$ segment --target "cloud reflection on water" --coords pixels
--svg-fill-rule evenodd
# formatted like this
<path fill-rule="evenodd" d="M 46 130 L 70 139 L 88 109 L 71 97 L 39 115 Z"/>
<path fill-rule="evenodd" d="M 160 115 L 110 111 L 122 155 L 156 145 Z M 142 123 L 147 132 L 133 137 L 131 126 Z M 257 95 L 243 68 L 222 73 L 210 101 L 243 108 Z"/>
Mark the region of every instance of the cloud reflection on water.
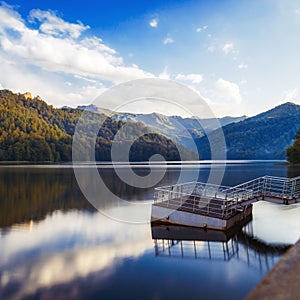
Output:
<path fill-rule="evenodd" d="M 41 288 L 48 288 L 55 285 L 71 282 L 77 278 L 88 276 L 92 273 L 102 271 L 101 276 L 108 276 L 113 273 L 116 265 L 122 263 L 123 258 L 135 258 L 141 255 L 146 251 L 153 248 L 150 231 L 149 224 L 141 225 L 126 224 L 113 221 L 100 214 L 90 214 L 73 211 L 65 214 L 58 211 L 38 224 L 34 224 L 30 232 L 25 226 L 20 230 L 12 230 L 7 234 L 1 236 L 0 268 L 4 271 L 0 275 L 1 289 L 4 291 L 14 284 L 17 287 L 11 297 L 17 299 L 33 294 Z"/>

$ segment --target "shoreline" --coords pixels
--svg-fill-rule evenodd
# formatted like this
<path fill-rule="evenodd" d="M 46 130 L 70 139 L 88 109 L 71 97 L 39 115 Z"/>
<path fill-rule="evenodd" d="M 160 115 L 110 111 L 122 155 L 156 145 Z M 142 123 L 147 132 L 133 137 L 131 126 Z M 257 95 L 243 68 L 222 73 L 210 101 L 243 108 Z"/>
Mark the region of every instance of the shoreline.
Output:
<path fill-rule="evenodd" d="M 276 265 L 275 265 L 246 297 L 245 300 L 270 299 L 299 299 L 300 289 L 299 281 L 300 279 L 300 238 L 294 246 L 293 246 L 284 254 Z"/>

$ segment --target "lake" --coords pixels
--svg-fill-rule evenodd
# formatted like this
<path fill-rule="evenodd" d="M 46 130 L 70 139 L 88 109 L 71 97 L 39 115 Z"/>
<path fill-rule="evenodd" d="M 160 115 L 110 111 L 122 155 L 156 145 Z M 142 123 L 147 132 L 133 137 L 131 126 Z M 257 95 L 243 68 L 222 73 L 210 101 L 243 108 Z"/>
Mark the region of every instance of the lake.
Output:
<path fill-rule="evenodd" d="M 243 299 L 276 263 L 287 249 L 300 238 L 300 204 L 280 205 L 261 201 L 253 204 L 253 219 L 243 227 L 228 233 L 170 226 L 159 226 L 151 227 L 149 223 L 151 202 L 153 198 L 153 187 L 135 188 L 122 182 L 118 177 L 112 166 L 107 164 L 98 166 L 98 171 L 104 183 L 113 195 L 99 191 L 97 197 L 97 210 L 86 200 L 78 186 L 72 166 L 68 165 L 44 165 L 0 166 L 0 299 L 196 299 Z M 233 185 L 265 175 L 294 177 L 300 175 L 300 167 L 289 167 L 278 162 L 248 161 L 227 162 L 222 185 Z M 223 172 L 224 163 L 189 163 L 182 167 L 175 165 L 168 165 L 164 176 L 156 186 L 172 184 L 180 181 L 189 181 L 196 173 L 199 181 L 206 181 L 212 168 L 216 174 Z M 146 177 L 149 173 L 149 167 L 139 164 L 134 170 L 135 174 Z M 119 165 L 118 169 L 128 177 L 127 166 Z M 85 184 L 90 184 L 93 180 L 87 176 Z M 159 172 L 161 166 L 156 165 L 153 172 Z M 114 196 L 124 199 L 116 204 Z M 133 218 L 137 218 L 138 222 L 132 223 Z M 88 165 L 81 168 L 88 170 Z"/>

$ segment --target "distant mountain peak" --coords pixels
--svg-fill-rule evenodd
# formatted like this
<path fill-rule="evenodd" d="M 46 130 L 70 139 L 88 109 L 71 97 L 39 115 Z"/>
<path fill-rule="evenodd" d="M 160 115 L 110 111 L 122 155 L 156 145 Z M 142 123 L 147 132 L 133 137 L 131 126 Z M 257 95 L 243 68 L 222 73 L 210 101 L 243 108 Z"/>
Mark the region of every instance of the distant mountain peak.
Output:
<path fill-rule="evenodd" d="M 285 102 L 285 103 L 278 105 L 281 106 L 288 106 L 293 105 L 291 106 L 296 106 L 298 105 L 292 102 Z M 277 105 L 277 107 L 278 107 L 278 106 Z"/>
<path fill-rule="evenodd" d="M 269 110 L 270 111 L 274 110 L 281 109 L 291 108 L 300 107 L 300 106 L 292 102 L 287 102 L 280 104 Z"/>
<path fill-rule="evenodd" d="M 279 105 L 258 115 L 246 119 L 238 123 L 232 123 L 222 128 L 226 140 L 227 150 L 227 159 L 285 159 L 286 155 L 285 149 L 292 144 L 296 133 L 300 128 L 300 106 L 294 103 L 288 102 Z M 201 156 L 205 159 L 209 159 L 210 157 L 209 146 L 205 137 L 196 142 L 198 143 Z M 211 135 L 218 134 L 217 130 L 215 134 L 214 131 Z"/>
<path fill-rule="evenodd" d="M 98 112 L 98 107 L 96 105 L 92 104 L 88 105 L 81 105 L 77 106 L 77 109 L 81 110 L 85 110 L 93 112 Z"/>
<path fill-rule="evenodd" d="M 266 113 L 279 110 L 282 110 L 294 108 L 298 106 L 297 104 L 290 102 L 284 102 L 286 103 L 282 103 L 275 106 L 269 109 L 262 113 Z"/>
<path fill-rule="evenodd" d="M 289 116 L 292 116 L 296 114 L 300 113 L 300 105 L 291 102 L 288 102 L 281 104 L 271 109 L 257 115 L 253 117 L 249 118 L 249 120 L 256 120 L 266 118 L 275 118 L 280 117 L 285 118 Z"/>

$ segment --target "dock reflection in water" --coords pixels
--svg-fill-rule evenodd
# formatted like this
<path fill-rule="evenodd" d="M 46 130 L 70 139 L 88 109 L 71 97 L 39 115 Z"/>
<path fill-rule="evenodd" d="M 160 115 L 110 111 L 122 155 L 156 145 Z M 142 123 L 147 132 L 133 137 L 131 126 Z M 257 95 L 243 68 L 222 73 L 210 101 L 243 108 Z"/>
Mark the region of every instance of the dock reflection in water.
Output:
<path fill-rule="evenodd" d="M 251 221 L 242 227 L 234 228 L 228 231 L 208 230 L 197 228 L 173 225 L 152 225 L 151 229 L 152 233 L 152 238 L 154 242 L 155 256 L 172 258 L 193 259 L 220 260 L 229 261 L 233 259 L 246 263 L 248 267 L 258 269 L 261 273 L 265 273 L 271 269 L 279 259 L 288 249 L 292 245 L 286 244 L 267 244 L 260 240 L 254 237 L 253 232 L 252 223 Z"/>
<path fill-rule="evenodd" d="M 154 243 L 151 234 L 151 226 L 147 223 L 138 225 L 118 222 L 99 213 L 83 196 L 77 184 L 72 166 L 0 166 L 0 299 L 133 299 L 243 299 L 277 261 L 288 246 L 281 246 L 277 243 L 294 244 L 300 236 L 300 203 L 288 205 L 279 205 L 263 201 L 253 204 L 253 221 L 237 232 L 205 231 L 174 227 L 159 227 L 153 236 L 157 241 L 157 256 L 155 256 Z M 133 189 L 120 183 L 112 169 L 108 166 L 99 170 L 107 185 L 117 195 L 129 201 L 139 201 L 147 205 L 140 206 L 140 211 L 133 211 L 128 205 L 115 206 L 111 198 L 101 192 L 98 196 L 101 201 L 101 211 L 111 214 L 116 213 L 126 216 L 133 213 L 147 213 L 150 219 L 153 188 L 141 190 Z M 267 174 L 278 176 L 287 176 L 287 167 L 269 163 L 246 163 L 227 164 L 223 185 L 233 185 Z M 176 184 L 180 172 L 179 168 L 169 168 L 164 179 L 158 186 Z M 199 181 L 205 181 L 209 172 L 209 166 L 201 165 L 199 169 Z M 300 176 L 300 168 L 295 167 L 288 169 L 292 177 Z M 190 168 L 184 168 L 184 182 L 190 180 Z M 147 168 L 138 168 L 139 175 L 147 174 Z M 91 178 L 86 178 L 87 182 L 91 182 Z M 194 243 L 197 247 L 195 256 Z"/>

